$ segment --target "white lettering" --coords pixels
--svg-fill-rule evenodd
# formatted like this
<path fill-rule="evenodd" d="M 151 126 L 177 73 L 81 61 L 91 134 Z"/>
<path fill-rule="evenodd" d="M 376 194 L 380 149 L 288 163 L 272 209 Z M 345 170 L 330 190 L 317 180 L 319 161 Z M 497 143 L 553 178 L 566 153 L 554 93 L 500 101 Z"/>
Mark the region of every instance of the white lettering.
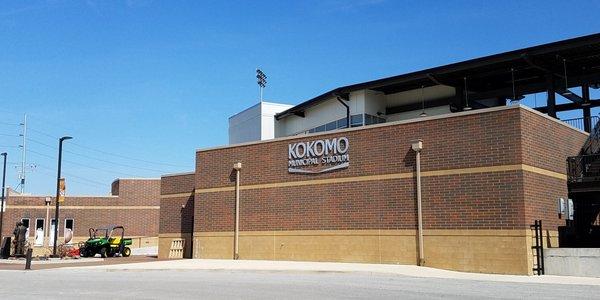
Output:
<path fill-rule="evenodd" d="M 288 147 L 288 155 L 290 160 L 293 159 L 297 158 L 295 151 L 296 144 L 289 144 Z"/>
<path fill-rule="evenodd" d="M 328 155 L 329 153 L 333 153 L 332 154 L 337 152 L 337 142 L 336 144 L 337 139 L 335 138 L 330 140 L 325 140 L 325 155 Z"/>

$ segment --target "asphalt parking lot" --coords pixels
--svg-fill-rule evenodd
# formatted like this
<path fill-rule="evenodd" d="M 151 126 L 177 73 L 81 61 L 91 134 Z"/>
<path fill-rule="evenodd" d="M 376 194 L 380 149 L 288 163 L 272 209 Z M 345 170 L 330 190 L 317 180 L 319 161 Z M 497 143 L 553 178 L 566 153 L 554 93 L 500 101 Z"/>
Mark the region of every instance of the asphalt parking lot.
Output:
<path fill-rule="evenodd" d="M 132 270 L 91 268 L 61 268 L 35 271 L 0 271 L 0 299 L 29 299 L 40 297 L 47 299 L 72 299 L 109 297 L 113 299 L 302 299 L 449 299 L 563 299 L 567 298 L 586 299 L 596 299 L 600 292 L 600 285 L 555 284 L 470 280 L 450 278 L 427 278 L 388 274 L 360 272 L 273 271 L 237 270 Z"/>

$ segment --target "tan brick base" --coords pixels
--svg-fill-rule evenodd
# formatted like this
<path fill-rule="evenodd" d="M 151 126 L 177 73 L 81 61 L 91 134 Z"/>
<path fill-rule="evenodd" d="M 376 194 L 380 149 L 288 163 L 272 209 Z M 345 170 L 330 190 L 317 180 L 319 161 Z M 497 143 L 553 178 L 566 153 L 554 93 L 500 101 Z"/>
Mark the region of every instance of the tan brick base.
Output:
<path fill-rule="evenodd" d="M 191 241 L 191 233 L 185 234 L 173 233 L 175 234 L 160 234 L 158 240 L 158 258 L 163 259 L 169 259 L 169 254 L 171 243 L 174 239 L 181 239 L 181 238 L 185 239 L 184 254 L 184 258 L 191 258 L 191 249 L 190 245 Z"/>
<path fill-rule="evenodd" d="M 315 261 L 352 262 L 401 264 L 416 264 L 417 258 L 416 232 L 412 230 L 355 230 L 337 231 L 276 231 L 240 232 L 240 259 Z M 424 245 L 426 266 L 461 271 L 507 274 L 531 274 L 531 251 L 528 247 L 528 230 L 426 230 L 424 234 Z M 233 232 L 197 232 L 194 238 L 194 258 L 221 259 L 233 259 Z M 163 257 L 168 251 L 172 237 L 160 237 L 159 257 Z"/>

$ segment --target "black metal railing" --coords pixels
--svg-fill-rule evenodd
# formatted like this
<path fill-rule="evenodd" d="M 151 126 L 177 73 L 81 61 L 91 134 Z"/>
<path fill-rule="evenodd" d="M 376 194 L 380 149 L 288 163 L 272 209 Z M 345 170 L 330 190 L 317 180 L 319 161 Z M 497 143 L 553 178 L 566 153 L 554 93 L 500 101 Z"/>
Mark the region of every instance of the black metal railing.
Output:
<path fill-rule="evenodd" d="M 595 154 L 599 154 L 600 152 L 600 121 L 596 121 L 593 125 L 594 126 L 590 133 L 590 135 L 588 139 L 584 145 L 580 153 L 581 154 L 586 155 Z"/>
<path fill-rule="evenodd" d="M 543 248 L 544 248 L 543 241 L 542 220 L 535 220 L 533 225 L 530 225 L 530 228 L 535 231 L 533 235 L 535 242 L 532 247 L 534 251 L 535 265 L 534 263 L 533 270 L 534 274 L 539 275 L 545 275 L 544 259 Z"/>
<path fill-rule="evenodd" d="M 589 155 L 584 155 L 569 157 L 567 160 L 567 166 L 568 182 L 589 182 L 600 181 L 600 154 L 593 154 Z"/>
<path fill-rule="evenodd" d="M 600 116 L 592 116 L 588 118 L 585 117 L 569 119 L 561 120 L 564 122 L 568 124 L 573 127 L 577 128 L 583 131 L 590 131 L 598 124 L 600 120 Z M 588 119 L 590 119 L 590 129 L 586 130 L 587 129 L 585 124 Z"/>

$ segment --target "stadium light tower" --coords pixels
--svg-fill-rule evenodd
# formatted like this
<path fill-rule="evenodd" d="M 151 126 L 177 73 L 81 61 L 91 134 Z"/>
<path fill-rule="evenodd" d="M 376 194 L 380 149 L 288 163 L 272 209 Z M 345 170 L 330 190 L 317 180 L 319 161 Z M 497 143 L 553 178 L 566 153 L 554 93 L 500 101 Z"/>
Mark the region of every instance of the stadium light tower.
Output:
<path fill-rule="evenodd" d="M 263 102 L 263 90 L 266 86 L 267 81 L 266 80 L 267 76 L 259 69 L 257 67 L 256 72 L 257 84 L 259 85 L 260 97 L 260 102 Z"/>

